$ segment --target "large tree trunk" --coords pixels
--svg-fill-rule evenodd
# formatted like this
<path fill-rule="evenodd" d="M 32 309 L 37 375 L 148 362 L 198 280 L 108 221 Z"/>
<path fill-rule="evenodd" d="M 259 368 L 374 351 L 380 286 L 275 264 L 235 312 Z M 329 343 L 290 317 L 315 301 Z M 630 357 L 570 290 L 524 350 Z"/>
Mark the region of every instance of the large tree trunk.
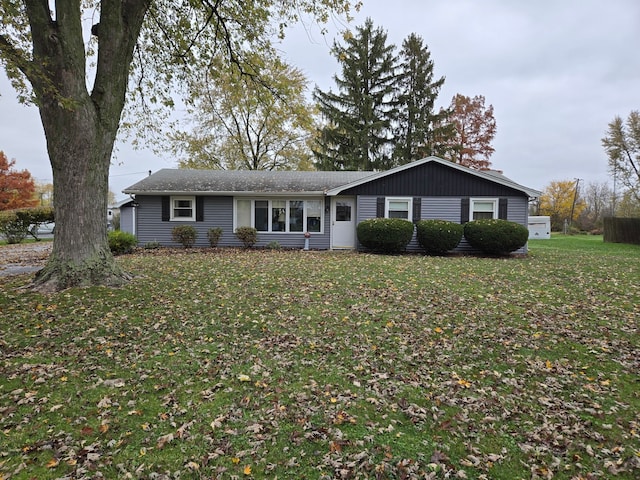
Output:
<path fill-rule="evenodd" d="M 91 31 L 98 39 L 98 52 L 95 79 L 92 92 L 88 92 L 86 81 L 86 63 L 80 4 L 77 0 L 56 0 L 54 20 L 48 3 L 40 0 L 25 0 L 26 11 L 30 22 L 33 46 L 33 61 L 22 70 L 30 81 L 37 99 L 53 172 L 55 218 L 56 224 L 52 254 L 45 268 L 36 275 L 34 288 L 45 291 L 53 291 L 75 286 L 100 285 L 119 285 L 129 278 L 116 263 L 108 247 L 107 226 L 108 172 L 114 143 L 125 99 L 128 77 L 134 49 L 150 0 L 101 0 L 100 21 Z"/>
<path fill-rule="evenodd" d="M 53 171 L 55 218 L 56 224 L 52 254 L 45 268 L 36 275 L 34 286 L 39 290 L 52 291 L 75 286 L 100 285 L 118 285 L 123 283 L 128 277 L 116 263 L 109 249 L 107 239 L 107 218 L 108 174 L 115 132 L 106 132 L 100 125 L 93 106 L 87 96 L 86 104 L 69 110 L 41 106 L 41 117 L 45 130 L 49 155 Z"/>

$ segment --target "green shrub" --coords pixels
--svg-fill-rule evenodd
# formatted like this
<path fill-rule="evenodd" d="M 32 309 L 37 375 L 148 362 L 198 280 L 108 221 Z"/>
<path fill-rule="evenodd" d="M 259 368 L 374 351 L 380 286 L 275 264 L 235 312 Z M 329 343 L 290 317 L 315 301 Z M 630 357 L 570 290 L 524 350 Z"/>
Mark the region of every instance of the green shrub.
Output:
<path fill-rule="evenodd" d="M 180 225 L 182 226 L 177 226 L 172 229 L 172 237 L 173 241 L 177 242 L 182 244 L 184 248 L 188 248 L 192 247 L 195 243 L 197 236 L 197 232 L 194 226 L 188 225 Z"/>
<path fill-rule="evenodd" d="M 150 241 L 145 243 L 143 248 L 146 249 L 156 249 L 160 248 L 161 244 L 157 241 Z"/>
<path fill-rule="evenodd" d="M 463 225 L 453 222 L 442 220 L 423 220 L 416 223 L 417 233 L 417 239 L 419 243 L 426 252 L 430 254 L 443 254 L 454 249 L 458 245 L 462 238 L 464 229 Z"/>
<path fill-rule="evenodd" d="M 213 248 L 217 247 L 219 241 L 221 237 L 223 232 L 222 228 L 217 227 L 215 228 L 210 228 L 207 233 L 207 236 L 211 247 Z"/>
<path fill-rule="evenodd" d="M 280 246 L 279 242 L 274 240 L 274 241 L 269 242 L 266 246 L 267 249 L 276 250 L 280 250 L 281 248 L 281 244 Z"/>
<path fill-rule="evenodd" d="M 257 241 L 257 230 L 252 227 L 238 227 L 235 232 L 236 237 L 241 241 L 246 248 L 251 248 Z"/>
<path fill-rule="evenodd" d="M 39 240 L 37 231 L 40 224 L 54 221 L 54 210 L 50 207 L 36 207 L 32 208 L 28 208 L 11 210 L 0 212 L 0 234 L 6 238 L 7 242 L 11 244 L 20 243 L 29 235 L 33 236 L 37 240 Z"/>
<path fill-rule="evenodd" d="M 403 219 L 393 218 L 376 218 L 362 221 L 357 225 L 357 234 L 359 242 L 367 248 L 376 251 L 388 253 L 394 253 L 403 251 L 411 240 L 414 230 L 414 226 L 412 222 Z"/>
<path fill-rule="evenodd" d="M 528 229 L 522 225 L 517 223 L 498 219 L 486 219 L 468 222 L 464 226 L 464 235 L 468 242 L 471 246 L 489 254 L 507 254 L 516 250 L 524 246 L 528 240 Z"/>
<path fill-rule="evenodd" d="M 137 244 L 137 238 L 133 234 L 123 231 L 117 230 L 115 231 L 110 231 L 108 234 L 108 242 L 111 252 L 115 255 L 130 253 Z"/>

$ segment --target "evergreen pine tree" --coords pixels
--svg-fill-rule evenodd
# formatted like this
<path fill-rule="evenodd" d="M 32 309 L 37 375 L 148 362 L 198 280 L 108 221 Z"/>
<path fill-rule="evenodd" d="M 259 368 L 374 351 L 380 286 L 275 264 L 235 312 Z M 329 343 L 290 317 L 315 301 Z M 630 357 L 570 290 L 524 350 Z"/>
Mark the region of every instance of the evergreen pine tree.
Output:
<path fill-rule="evenodd" d="M 445 79 L 444 77 L 434 80 L 434 66 L 430 52 L 420 36 L 413 33 L 404 40 L 400 54 L 401 61 L 397 95 L 399 113 L 396 134 L 396 146 L 394 152 L 394 159 L 396 164 L 403 164 L 432 155 L 442 156 L 446 151 L 441 145 L 442 140 L 454 135 L 453 130 L 446 120 L 450 109 L 442 109 L 436 114 L 434 110 L 435 102 Z"/>
<path fill-rule="evenodd" d="M 372 20 L 367 18 L 363 27 L 357 27 L 355 36 L 345 37 L 345 47 L 335 42 L 333 52 L 342 68 L 342 77 L 334 76 L 338 92 L 324 92 L 316 88 L 313 94 L 326 125 L 319 130 L 314 149 L 317 168 L 321 170 L 383 170 L 392 167 L 392 129 L 397 115 L 394 98 L 397 80 L 396 69 L 397 60 L 394 55 L 395 45 L 387 45 L 387 33 L 380 28 L 374 28 Z"/>

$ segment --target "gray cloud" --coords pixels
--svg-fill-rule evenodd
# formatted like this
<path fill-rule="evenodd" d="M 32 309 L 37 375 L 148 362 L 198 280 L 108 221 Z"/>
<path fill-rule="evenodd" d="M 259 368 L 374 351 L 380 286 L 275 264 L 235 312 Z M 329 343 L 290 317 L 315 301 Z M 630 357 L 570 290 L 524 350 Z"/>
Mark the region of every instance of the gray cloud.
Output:
<path fill-rule="evenodd" d="M 420 34 L 431 51 L 436 75 L 447 77 L 440 95 L 440 105 L 448 105 L 454 94 L 484 95 L 487 103 L 494 106 L 498 128 L 492 165 L 520 183 L 540 190 L 552 180 L 582 178 L 587 182 L 608 180 L 605 154 L 600 144 L 608 123 L 617 115 L 625 117 L 631 110 L 640 109 L 640 56 L 636 53 L 640 40 L 640 3 L 635 0 L 611 0 L 607 2 L 592 0 L 538 0 L 531 2 L 504 0 L 364 0 L 364 5 L 351 27 L 362 24 L 367 16 L 388 32 L 389 41 L 399 46 L 411 32 Z M 27 109 L 17 104 L 6 79 L 0 80 L 0 148 L 11 158 L 17 158 L 17 167 L 29 169 L 37 179 L 51 179 L 42 130 L 36 108 Z M 286 58 L 306 74 L 311 84 L 324 89 L 335 88 L 332 78 L 340 70 L 329 51 L 334 38 L 345 25 L 335 19 L 324 36 L 314 24 L 294 27 L 281 47 Z M 172 165 L 171 159 L 158 159 L 148 151 L 135 152 L 127 145 L 119 145 L 120 153 L 112 171 L 112 190 L 118 192 L 144 175 L 140 173 Z"/>

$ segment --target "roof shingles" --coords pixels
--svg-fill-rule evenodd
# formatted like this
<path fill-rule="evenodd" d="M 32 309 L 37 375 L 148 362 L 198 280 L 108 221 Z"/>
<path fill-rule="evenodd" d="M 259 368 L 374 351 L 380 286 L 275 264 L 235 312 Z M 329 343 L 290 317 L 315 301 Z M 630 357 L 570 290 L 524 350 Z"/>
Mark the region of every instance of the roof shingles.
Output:
<path fill-rule="evenodd" d="M 345 171 L 341 172 L 329 171 L 248 171 L 171 169 L 162 169 L 138 182 L 123 191 L 128 194 L 147 193 L 177 193 L 181 192 L 208 193 L 231 192 L 235 193 L 248 192 L 270 193 L 287 192 L 323 192 L 375 174 L 372 172 Z"/>

